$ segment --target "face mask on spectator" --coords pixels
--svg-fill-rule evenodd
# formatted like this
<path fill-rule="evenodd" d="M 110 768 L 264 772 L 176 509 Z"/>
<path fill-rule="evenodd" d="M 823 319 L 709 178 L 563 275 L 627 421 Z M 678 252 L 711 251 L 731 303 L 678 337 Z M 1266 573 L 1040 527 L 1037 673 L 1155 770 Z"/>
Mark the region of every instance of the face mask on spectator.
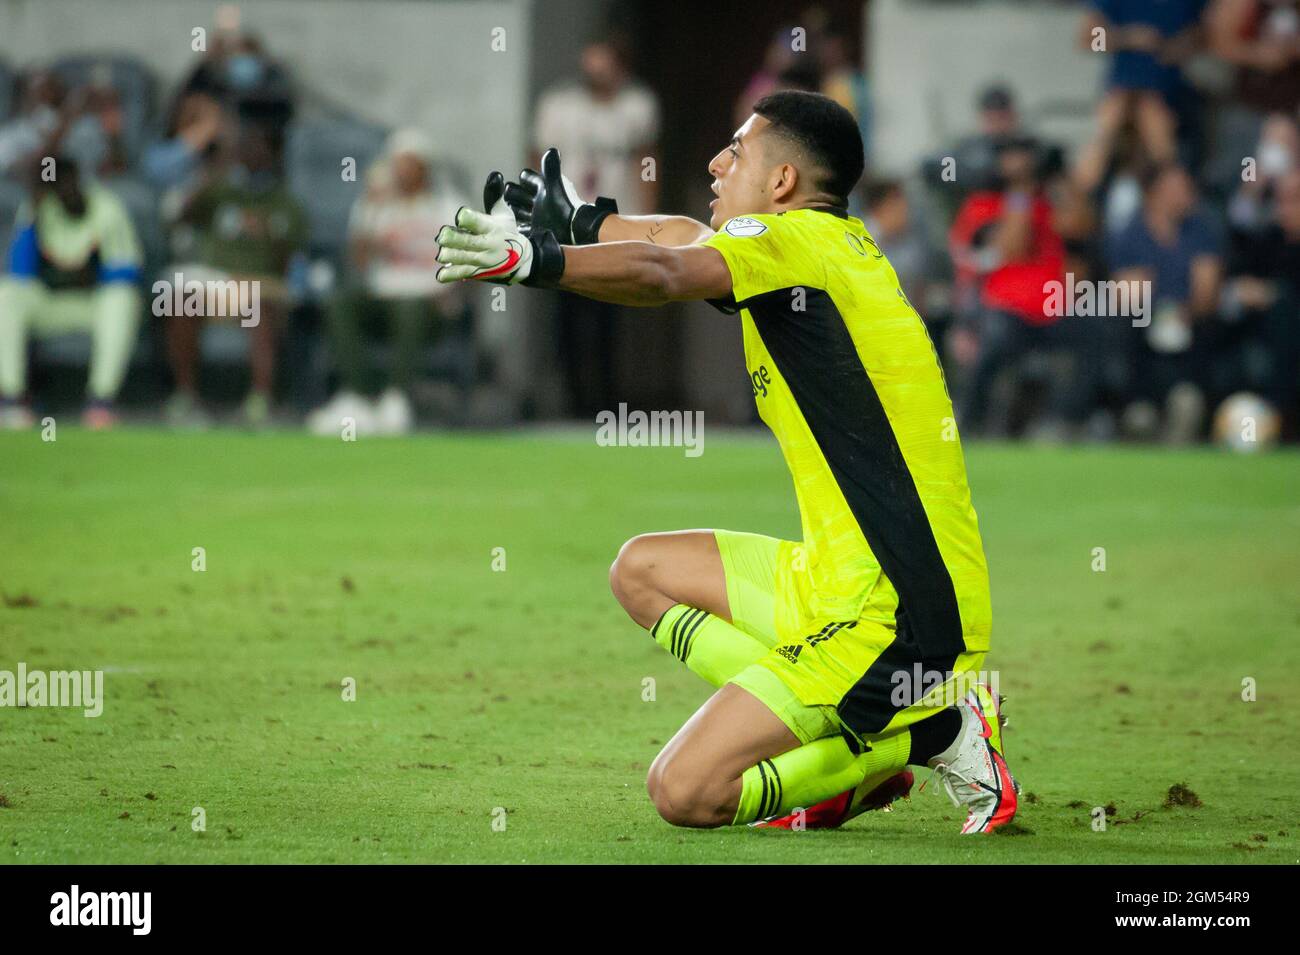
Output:
<path fill-rule="evenodd" d="M 246 91 L 256 86 L 262 80 L 265 69 L 263 61 L 257 55 L 245 53 L 233 55 L 227 62 L 226 69 L 227 79 L 236 90 Z"/>

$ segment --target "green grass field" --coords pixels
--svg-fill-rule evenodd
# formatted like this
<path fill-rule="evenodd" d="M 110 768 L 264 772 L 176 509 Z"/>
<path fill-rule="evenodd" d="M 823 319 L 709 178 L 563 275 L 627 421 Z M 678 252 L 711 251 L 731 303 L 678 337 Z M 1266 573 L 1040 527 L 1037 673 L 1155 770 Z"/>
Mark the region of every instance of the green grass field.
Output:
<path fill-rule="evenodd" d="M 104 669 L 106 706 L 97 720 L 59 708 L 0 708 L 0 859 L 9 862 L 1053 862 L 1300 862 L 1300 700 L 1300 456 L 1235 457 L 1214 452 L 978 446 L 967 453 L 991 569 L 995 610 L 993 654 L 1010 715 L 1009 760 L 1028 794 L 1013 835 L 958 837 L 959 814 L 936 788 L 835 832 L 677 831 L 658 820 L 644 792 L 644 773 L 657 751 L 709 691 L 625 617 L 607 590 L 607 568 L 621 541 L 640 531 L 714 525 L 795 537 L 799 529 L 787 473 L 770 438 L 710 436 L 704 456 L 688 460 L 679 449 L 597 448 L 589 435 L 439 436 L 345 444 L 296 435 L 88 433 L 64 428 L 52 444 L 34 434 L 0 434 L 0 669 Z M 1183 783 L 1202 805 L 1165 807 L 1171 786 Z M 1090 828 L 1092 807 L 1113 806 L 1106 832 Z M 191 570 L 192 548 L 206 548 L 206 572 Z M 1243 679 L 1257 680 L 1257 702 L 1242 702 Z M 355 678 L 357 701 L 342 701 L 341 680 Z M 194 806 L 206 812 L 206 832 L 191 830 Z M 656 680 L 656 700 L 642 701 L 644 678 Z M 1092 570 L 1096 547 L 1105 547 L 1106 571 Z M 507 809 L 505 831 L 492 828 L 495 808 Z M 493 570 L 494 548 L 504 548 L 506 570 Z"/>

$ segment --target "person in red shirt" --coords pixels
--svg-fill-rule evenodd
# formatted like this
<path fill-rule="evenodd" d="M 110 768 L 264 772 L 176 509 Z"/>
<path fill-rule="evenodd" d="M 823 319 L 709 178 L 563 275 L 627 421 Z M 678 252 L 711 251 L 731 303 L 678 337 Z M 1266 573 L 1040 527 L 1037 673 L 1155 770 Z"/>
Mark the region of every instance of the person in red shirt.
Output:
<path fill-rule="evenodd" d="M 955 288 L 958 323 L 950 349 L 958 364 L 968 367 L 958 406 L 965 427 L 977 433 L 985 429 L 991 389 L 999 373 L 1035 350 L 1061 351 L 1066 345 L 1056 326 L 1059 317 L 1048 308 L 1050 283 L 1065 281 L 1065 245 L 1053 224 L 1054 210 L 1042 186 L 1034 143 L 1019 139 L 1001 146 L 998 161 L 1002 189 L 975 191 L 963 203 L 948 236 L 956 274 Z M 1063 417 L 1063 388 L 1048 407 Z"/>

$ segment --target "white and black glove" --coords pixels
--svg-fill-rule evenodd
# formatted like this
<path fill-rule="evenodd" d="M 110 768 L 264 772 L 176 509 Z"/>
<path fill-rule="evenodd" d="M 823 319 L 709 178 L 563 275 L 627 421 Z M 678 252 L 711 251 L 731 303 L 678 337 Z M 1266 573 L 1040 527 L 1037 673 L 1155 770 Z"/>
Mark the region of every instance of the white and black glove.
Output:
<path fill-rule="evenodd" d="M 534 228 L 524 235 L 514 211 L 504 199 L 505 182 L 501 172 L 493 172 L 488 178 L 484 191 L 484 214 L 463 206 L 456 213 L 454 226 L 443 226 L 437 237 L 439 248 L 437 260 L 444 265 L 436 274 L 437 280 L 445 284 L 468 279 L 505 284 L 548 285 L 557 281 L 564 271 L 564 257 L 560 244 L 551 232 Z"/>
<path fill-rule="evenodd" d="M 519 183 L 510 182 L 506 185 L 505 199 L 515 212 L 521 227 L 526 234 L 534 230 L 552 231 L 561 244 L 578 245 L 597 243 L 601 224 L 608 215 L 618 213 L 616 200 L 600 196 L 593 204 L 582 199 L 571 181 L 562 174 L 558 150 L 552 147 L 543 154 L 540 173 L 530 169 L 521 170 Z"/>

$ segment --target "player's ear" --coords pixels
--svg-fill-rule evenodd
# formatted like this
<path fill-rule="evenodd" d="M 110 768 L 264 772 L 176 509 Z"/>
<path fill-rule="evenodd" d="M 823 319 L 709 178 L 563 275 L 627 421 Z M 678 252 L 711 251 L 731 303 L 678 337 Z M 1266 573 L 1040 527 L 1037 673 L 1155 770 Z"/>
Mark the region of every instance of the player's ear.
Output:
<path fill-rule="evenodd" d="M 779 165 L 774 172 L 774 178 L 772 186 L 772 200 L 778 202 L 793 195 L 798 185 L 798 170 L 793 164 L 787 162 Z"/>

